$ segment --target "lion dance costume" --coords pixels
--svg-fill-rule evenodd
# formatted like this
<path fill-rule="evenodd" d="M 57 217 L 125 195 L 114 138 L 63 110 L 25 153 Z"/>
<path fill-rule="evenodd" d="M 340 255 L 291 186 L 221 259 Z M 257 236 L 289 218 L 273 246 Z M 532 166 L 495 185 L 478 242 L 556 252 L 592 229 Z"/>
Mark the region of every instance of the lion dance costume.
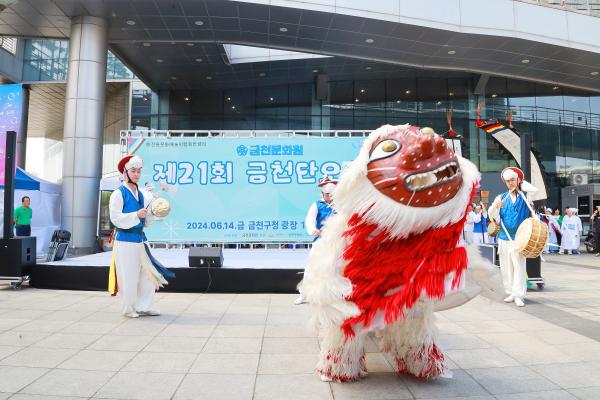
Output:
<path fill-rule="evenodd" d="M 321 240 L 316 241 L 311 252 L 303 285 L 306 296 L 314 311 L 313 320 L 323 338 L 317 370 L 323 380 L 351 381 L 366 376 L 364 341 L 369 332 L 379 332 L 381 351 L 393 353 L 398 373 L 408 373 L 423 379 L 449 375 L 437 338 L 433 312 L 458 306 L 473 298 L 480 290 L 475 281 L 496 281 L 494 269 L 480 257 L 476 248 L 468 250 L 460 240 L 468 207 L 479 184 L 479 173 L 471 162 L 455 155 L 442 137 L 429 128 L 420 129 L 411 125 L 394 126 L 386 125 L 371 133 L 357 157 L 343 172 L 333 195 L 334 210 L 338 213 L 326 221 Z M 500 283 L 495 282 L 485 286 L 491 289 L 501 287 Z M 467 265 L 478 272 L 467 275 Z"/>

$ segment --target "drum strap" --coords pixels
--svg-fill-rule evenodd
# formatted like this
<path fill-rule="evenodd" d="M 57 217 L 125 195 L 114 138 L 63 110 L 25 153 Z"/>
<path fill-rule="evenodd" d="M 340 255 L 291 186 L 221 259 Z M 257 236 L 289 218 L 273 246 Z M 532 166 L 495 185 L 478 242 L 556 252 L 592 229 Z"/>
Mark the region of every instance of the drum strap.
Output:
<path fill-rule="evenodd" d="M 518 193 L 522 198 L 525 203 L 529 209 L 532 217 L 535 217 L 535 213 L 532 208 L 527 199 L 524 195 L 522 191 L 518 191 Z M 511 242 L 513 242 L 513 240 L 510 235 L 508 231 L 504 225 L 502 220 L 500 217 L 500 223 L 505 233 Z M 503 200 L 507 197 L 511 195 L 509 193 Z"/>

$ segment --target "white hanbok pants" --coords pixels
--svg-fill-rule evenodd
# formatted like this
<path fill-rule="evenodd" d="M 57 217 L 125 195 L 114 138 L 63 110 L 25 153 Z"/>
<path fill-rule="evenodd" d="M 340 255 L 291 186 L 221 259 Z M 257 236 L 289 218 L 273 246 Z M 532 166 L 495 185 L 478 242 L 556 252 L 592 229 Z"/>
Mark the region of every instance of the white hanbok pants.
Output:
<path fill-rule="evenodd" d="M 474 239 L 473 237 L 474 231 L 464 230 L 464 240 L 467 245 L 473 244 L 474 243 Z"/>
<path fill-rule="evenodd" d="M 142 266 L 142 258 L 145 254 L 144 243 L 137 243 L 120 241 L 114 240 L 113 249 L 115 253 L 115 266 L 117 277 L 118 293 L 123 302 L 123 307 L 122 312 L 127 313 L 139 311 L 147 311 L 151 309 L 154 300 L 155 292 L 155 287 Z"/>
<path fill-rule="evenodd" d="M 475 244 L 481 244 L 488 243 L 488 237 L 487 233 L 477 232 L 473 232 L 473 239 Z"/>
<path fill-rule="evenodd" d="M 518 250 L 513 242 L 506 240 L 498 239 L 499 250 L 498 248 L 500 266 L 502 277 L 503 285 L 506 293 L 520 299 L 524 299 L 527 291 L 526 259 Z"/>

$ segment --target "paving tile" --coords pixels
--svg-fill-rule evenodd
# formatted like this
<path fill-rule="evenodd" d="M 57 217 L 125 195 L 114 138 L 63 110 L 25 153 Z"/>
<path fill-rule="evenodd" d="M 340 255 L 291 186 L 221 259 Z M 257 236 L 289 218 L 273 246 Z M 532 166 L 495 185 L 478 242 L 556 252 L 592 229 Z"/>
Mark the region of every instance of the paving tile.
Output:
<path fill-rule="evenodd" d="M 88 347 L 88 349 L 97 350 L 127 351 L 140 351 L 149 343 L 153 340 L 153 336 L 130 336 L 114 335 L 110 335 L 104 336 L 99 339 Z"/>
<path fill-rule="evenodd" d="M 49 371 L 49 369 L 43 368 L 20 367 L 10 366 L 0 366 L 0 392 L 7 392 L 11 393 L 20 391 L 24 387 L 28 385 Z"/>
<path fill-rule="evenodd" d="M 504 323 L 504 321 L 491 321 L 487 321 L 467 322 L 458 322 L 457 324 L 461 326 L 469 333 L 475 334 L 480 333 L 497 333 L 516 332 L 515 328 L 512 327 Z"/>
<path fill-rule="evenodd" d="M 577 399 L 582 400 L 595 400 L 600 399 L 600 386 L 592 387 L 576 389 L 569 389 L 568 392 L 574 395 Z"/>
<path fill-rule="evenodd" d="M 329 384 L 320 381 L 318 375 L 257 375 L 254 396 L 254 400 L 271 400 L 275 399 L 298 400 L 333 400 Z"/>
<path fill-rule="evenodd" d="M 203 350 L 204 353 L 212 353 L 257 354 L 260 352 L 262 342 L 262 338 L 210 338 L 206 344 Z"/>
<path fill-rule="evenodd" d="M 470 375 L 489 392 L 495 395 L 503 394 L 546 391 L 560 389 L 557 385 L 527 367 L 519 366 L 515 367 L 495 368 L 485 368 L 466 370 Z"/>
<path fill-rule="evenodd" d="M 142 350 L 145 352 L 156 352 L 179 353 L 200 353 L 204 347 L 208 339 L 200 337 L 179 337 L 157 336 Z"/>
<path fill-rule="evenodd" d="M 10 346 L 0 345 L 0 360 L 7 357 L 12 354 L 23 349 L 22 347 L 16 346 Z"/>
<path fill-rule="evenodd" d="M 103 322 L 83 322 L 79 321 L 67 326 L 59 331 L 60 333 L 75 334 L 96 334 L 101 335 L 106 334 L 116 328 L 121 322 L 117 323 Z"/>
<path fill-rule="evenodd" d="M 124 371 L 141 372 L 160 372 L 183 373 L 187 373 L 196 358 L 196 354 L 180 353 L 163 353 L 141 352 L 136 355 L 122 370 Z"/>
<path fill-rule="evenodd" d="M 371 373 L 365 378 L 355 382 L 347 383 L 331 383 L 333 395 L 336 400 L 351 400 L 374 399 L 386 400 L 413 399 L 406 385 L 395 373 Z"/>
<path fill-rule="evenodd" d="M 595 341 L 587 337 L 574 332 L 567 329 L 556 329 L 552 330 L 535 331 L 527 332 L 527 334 L 536 338 L 547 344 L 554 345 L 572 344 L 581 343 L 592 343 Z"/>
<path fill-rule="evenodd" d="M 566 391 L 562 390 L 557 390 L 553 391 L 546 391 L 514 394 L 502 395 L 495 396 L 499 400 L 576 400 L 578 399 Z"/>
<path fill-rule="evenodd" d="M 72 356 L 78 351 L 74 349 L 50 349 L 29 347 L 19 351 L 1 360 L 0 364 L 7 365 L 33 367 L 53 368 Z"/>
<path fill-rule="evenodd" d="M 24 332 L 15 330 L 0 333 L 0 345 L 17 346 L 28 346 L 39 341 L 43 339 L 49 335 L 48 333 Z"/>
<path fill-rule="evenodd" d="M 448 397 L 475 396 L 488 395 L 489 393 L 467 373 L 461 370 L 454 370 L 452 379 L 439 378 L 434 380 L 424 381 L 411 377 L 403 377 L 403 380 L 412 394 L 417 399 L 441 398 Z"/>
<path fill-rule="evenodd" d="M 61 395 L 61 396 L 42 395 L 32 394 L 16 394 L 9 398 L 12 400 L 65 400 L 69 400 L 88 399 L 88 397 L 70 396 L 66 397 Z"/>
<path fill-rule="evenodd" d="M 308 327 L 307 324 L 302 324 L 298 325 L 267 325 L 265 328 L 264 337 L 315 337 L 317 333 Z"/>
<path fill-rule="evenodd" d="M 319 354 L 319 347 L 316 338 L 264 338 L 262 348 L 262 354 Z"/>
<path fill-rule="evenodd" d="M 264 333 L 265 329 L 264 325 L 218 325 L 212 333 L 212 337 L 236 337 L 240 338 L 249 337 L 262 337 Z"/>
<path fill-rule="evenodd" d="M 189 372 L 189 373 L 208 374 L 256 374 L 259 361 L 259 354 L 219 354 L 201 353 L 194 362 Z"/>
<path fill-rule="evenodd" d="M 260 374 L 315 374 L 315 370 L 318 359 L 318 354 L 269 354 L 263 353 L 260 357 L 258 372 Z"/>
<path fill-rule="evenodd" d="M 80 334 L 58 333 L 54 333 L 32 345 L 34 347 L 51 348 L 62 349 L 60 348 L 71 349 L 83 349 L 100 338 L 100 335 L 90 334 Z"/>
<path fill-rule="evenodd" d="M 203 337 L 207 338 L 211 336 L 215 328 L 215 325 L 199 325 L 195 326 L 190 324 L 191 325 L 178 325 L 177 320 L 165 328 L 164 330 L 160 332 L 158 336 L 183 337 Z"/>
<path fill-rule="evenodd" d="M 173 398 L 175 400 L 204 400 L 228 399 L 245 400 L 251 400 L 253 396 L 255 375 L 194 374 L 189 374 L 184 379 Z"/>
<path fill-rule="evenodd" d="M 583 343 L 577 343 L 556 345 L 555 347 L 556 349 L 577 359 L 577 361 L 600 361 L 600 342 L 585 342 Z"/>
<path fill-rule="evenodd" d="M 26 319 L 7 319 L 2 316 L 0 316 L 0 332 L 5 331 L 16 328 L 27 323 L 31 321 L 32 320 Z"/>
<path fill-rule="evenodd" d="M 132 359 L 137 353 L 133 352 L 117 351 L 82 350 L 58 366 L 59 368 L 68 369 L 86 370 L 105 371 L 118 371 Z"/>
<path fill-rule="evenodd" d="M 483 368 L 518 366 L 519 362 L 515 360 L 500 350 L 493 348 L 487 349 L 452 350 L 446 350 L 444 354 L 448 355 L 461 369 Z"/>
<path fill-rule="evenodd" d="M 531 366 L 532 369 L 556 384 L 565 389 L 582 388 L 600 386 L 600 363 L 566 363 L 564 364 L 552 364 Z"/>
<path fill-rule="evenodd" d="M 445 350 L 468 349 L 476 349 L 491 348 L 490 344 L 475 335 L 471 334 L 461 334 L 459 335 L 440 335 L 439 340 L 441 347 Z"/>
<path fill-rule="evenodd" d="M 75 396 L 90 397 L 111 378 L 113 372 L 70 370 L 57 369 L 51 371 L 22 390 L 22 393 L 59 396 Z"/>
<path fill-rule="evenodd" d="M 373 373 L 390 372 L 395 372 L 392 366 L 386 359 L 383 354 L 379 353 L 366 353 L 366 362 L 367 370 L 369 374 Z"/>
<path fill-rule="evenodd" d="M 25 332 L 29 331 L 30 332 L 42 333 L 45 332 L 49 333 L 56 332 L 60 330 L 73 323 L 73 321 L 47 320 L 34 320 L 19 326 L 19 330 Z"/>
<path fill-rule="evenodd" d="M 144 400 L 164 400 L 172 398 L 179 385 L 183 379 L 184 374 L 167 373 L 153 373 L 127 372 L 121 371 L 112 377 L 96 394 L 93 398 L 108 398 L 121 399 Z"/>
<path fill-rule="evenodd" d="M 141 335 L 150 336 L 155 336 L 165 329 L 169 322 L 153 321 L 150 318 L 162 318 L 160 317 L 150 317 L 130 319 L 114 328 L 110 333 L 115 335 L 132 336 L 137 336 Z"/>

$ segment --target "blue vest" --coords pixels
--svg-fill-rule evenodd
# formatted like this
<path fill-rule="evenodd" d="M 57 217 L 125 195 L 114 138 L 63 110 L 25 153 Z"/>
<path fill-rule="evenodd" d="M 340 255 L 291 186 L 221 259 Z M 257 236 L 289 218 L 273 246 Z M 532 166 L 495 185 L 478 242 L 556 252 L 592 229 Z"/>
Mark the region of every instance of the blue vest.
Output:
<path fill-rule="evenodd" d="M 322 200 L 320 200 L 316 202 L 318 212 L 317 213 L 316 224 L 316 228 L 320 230 L 322 227 L 326 219 L 332 214 L 333 214 L 333 210 L 330 206 L 329 204 Z"/>
<path fill-rule="evenodd" d="M 140 243 L 147 240 L 143 230 L 145 219 L 140 219 L 140 223 L 128 229 L 117 228 L 116 240 L 120 241 Z M 144 208 L 144 198 L 140 190 L 138 190 L 139 203 L 135 198 L 129 189 L 122 185 L 119 189 L 121 192 L 123 199 L 123 208 L 122 212 L 125 213 L 137 212 L 139 210 Z"/>
<path fill-rule="evenodd" d="M 516 201 L 513 203 L 508 192 L 506 192 L 501 196 L 504 200 L 504 205 L 500 210 L 500 218 L 511 237 L 514 241 L 518 227 L 523 221 L 531 216 L 531 213 L 527 205 L 520 194 L 517 194 Z M 504 240 L 509 240 L 502 226 L 497 238 Z"/>
<path fill-rule="evenodd" d="M 480 222 L 478 222 L 474 223 L 474 225 L 473 232 L 478 233 L 487 233 L 487 223 L 490 221 L 488 217 L 483 217 L 483 214 L 482 214 Z"/>

